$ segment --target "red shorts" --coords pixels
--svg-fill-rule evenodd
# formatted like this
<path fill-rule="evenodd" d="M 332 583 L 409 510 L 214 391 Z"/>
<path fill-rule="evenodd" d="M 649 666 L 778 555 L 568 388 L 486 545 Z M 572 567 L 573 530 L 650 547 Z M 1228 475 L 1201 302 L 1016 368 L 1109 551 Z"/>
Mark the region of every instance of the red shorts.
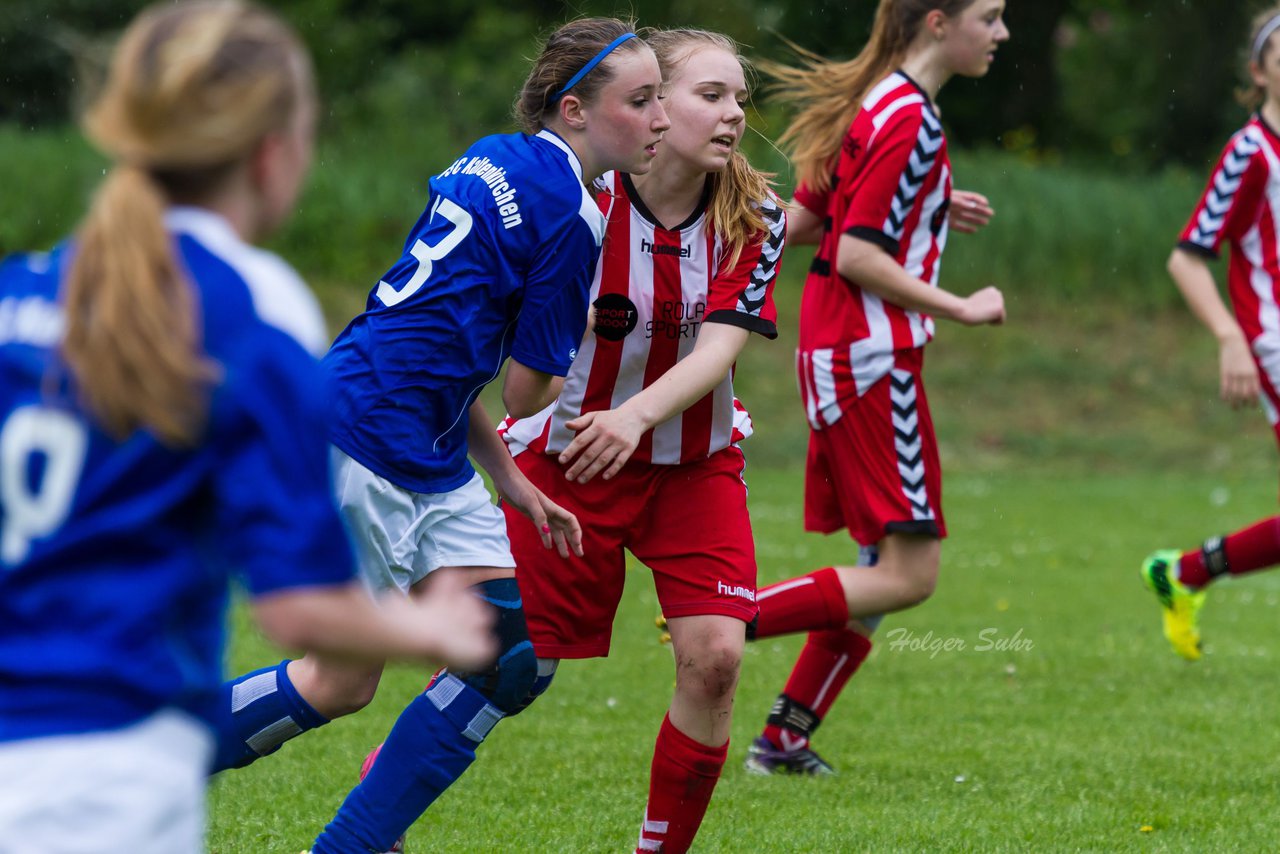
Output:
<path fill-rule="evenodd" d="M 941 476 L 936 439 L 918 364 L 896 367 L 841 413 L 839 420 L 821 430 L 811 430 L 805 481 L 805 529 L 828 534 L 847 527 L 852 538 L 862 545 L 873 545 L 891 533 L 921 534 L 941 538 L 947 536 L 941 501 Z"/>
<path fill-rule="evenodd" d="M 540 658 L 584 658 L 608 655 L 613 621 L 624 587 L 625 548 L 651 569 L 664 616 L 725 615 L 748 622 L 756 618 L 756 562 L 743 478 L 744 456 L 735 446 L 697 462 L 675 465 L 629 464 L 609 482 L 597 477 L 586 484 L 569 484 L 556 457 L 526 450 L 515 458 L 518 466 L 549 498 L 574 513 L 582 525 L 584 557 L 561 558 L 556 551 L 544 549 L 532 522 L 508 505 L 504 509 L 531 639 Z"/>

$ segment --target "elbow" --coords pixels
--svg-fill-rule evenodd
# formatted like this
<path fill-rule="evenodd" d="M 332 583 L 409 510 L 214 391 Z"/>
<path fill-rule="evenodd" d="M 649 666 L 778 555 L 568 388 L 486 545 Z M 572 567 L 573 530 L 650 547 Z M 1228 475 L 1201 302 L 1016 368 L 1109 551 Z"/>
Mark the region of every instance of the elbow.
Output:
<path fill-rule="evenodd" d="M 563 385 L 563 378 L 530 369 L 513 362 L 510 368 L 502 389 L 502 402 L 508 414 L 516 418 L 526 418 L 535 415 L 553 402 L 558 395 Z"/>
<path fill-rule="evenodd" d="M 867 248 L 855 245 L 842 246 L 837 256 L 836 267 L 838 274 L 847 280 L 856 282 L 864 280 L 871 254 L 882 252 L 879 248 L 866 244 Z"/>
<path fill-rule="evenodd" d="M 319 621 L 313 607 L 316 597 L 325 594 L 312 591 L 288 591 L 261 597 L 253 603 L 253 617 L 263 635 L 272 643 L 281 647 L 295 649 L 309 649 L 323 642 L 323 638 L 317 637 Z"/>
<path fill-rule="evenodd" d="M 290 649 L 306 649 L 314 646 L 314 639 L 305 622 L 273 610 L 270 617 L 259 611 L 256 621 L 263 635 L 274 645 Z"/>
<path fill-rule="evenodd" d="M 504 406 L 508 415 L 515 418 L 520 419 L 531 417 L 543 409 L 545 404 L 538 400 L 530 400 L 522 396 L 504 393 L 503 398 Z"/>

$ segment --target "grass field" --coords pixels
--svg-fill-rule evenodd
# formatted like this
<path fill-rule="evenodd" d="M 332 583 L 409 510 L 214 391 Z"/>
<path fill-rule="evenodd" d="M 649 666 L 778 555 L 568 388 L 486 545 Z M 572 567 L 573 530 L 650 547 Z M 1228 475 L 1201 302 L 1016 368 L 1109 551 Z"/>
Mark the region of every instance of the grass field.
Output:
<path fill-rule="evenodd" d="M 1275 511 L 1275 442 L 1258 412 L 1233 413 L 1217 403 L 1215 345 L 1181 307 L 1161 263 L 1200 185 L 1183 172 L 1111 177 L 997 154 L 956 152 L 957 182 L 990 194 L 999 214 L 989 230 L 950 244 L 943 285 L 961 292 L 992 282 L 1006 289 L 1010 319 L 1006 328 L 965 330 L 944 323 L 929 351 L 928 388 L 942 447 L 950 528 L 939 589 L 930 603 L 886 621 L 872 657 L 819 733 L 816 745 L 843 773 L 830 781 L 760 780 L 741 771 L 741 758 L 796 657 L 800 637 L 748 647 L 731 757 L 695 850 L 705 852 L 1094 851 L 1280 851 L 1273 717 L 1280 695 L 1273 679 L 1280 573 L 1216 588 L 1206 611 L 1209 654 L 1196 666 L 1175 659 L 1159 636 L 1158 613 L 1136 578 L 1137 561 L 1155 546 L 1185 546 Z M 636 571 L 617 623 L 612 659 L 564 665 L 550 693 L 525 714 L 498 727 L 474 767 L 411 832 L 413 852 L 619 852 L 634 844 L 644 803 L 650 752 L 673 682 L 670 651 L 656 643 L 656 604 L 647 572 Z M 350 128 L 325 140 L 301 214 L 274 243 L 314 284 L 336 331 L 363 306 L 367 286 L 390 261 L 423 202 L 422 176 L 443 160 L 430 152 L 450 146 L 412 134 Z M 374 706 L 305 737 L 258 765 L 214 782 L 209 847 L 217 854 L 297 853 L 308 844 L 352 786 L 361 759 L 425 681 L 425 671 L 391 669 Z M 780 340 L 752 342 L 739 364 L 738 388 L 754 414 L 758 435 L 747 445 L 761 584 L 849 559 L 848 541 L 802 534 L 799 508 L 806 427 L 797 410 L 792 360 L 799 289 L 809 253 L 791 248 L 778 289 Z M 25 188 L 23 215 L 0 216 L 0 252 L 48 245 L 72 226 L 103 165 L 69 129 L 28 133 L 0 126 L 0 175 Z M 239 672 L 277 660 L 238 612 L 228 670 Z"/>
<path fill-rule="evenodd" d="M 1264 851 L 1280 846 L 1275 715 L 1280 698 L 1274 675 L 1280 643 L 1275 627 L 1280 575 L 1264 575 L 1215 587 L 1205 611 L 1207 655 L 1193 666 L 1172 656 L 1159 634 L 1157 609 L 1136 576 L 1138 560 L 1153 547 L 1186 544 L 1273 511 L 1275 484 L 1270 470 L 1252 477 L 963 472 L 948 479 L 947 507 L 950 529 L 938 592 L 927 604 L 886 620 L 872 656 L 817 735 L 816 746 L 842 773 L 826 780 L 758 779 L 743 772 L 740 761 L 799 649 L 798 636 L 749 646 L 737 703 L 730 760 L 694 850 L 706 852 L 997 851 Z M 671 653 L 656 642 L 656 603 L 648 573 L 631 572 L 610 659 L 563 665 L 552 690 L 524 715 L 499 725 L 469 773 L 411 830 L 413 852 L 618 852 L 633 846 L 645 798 L 649 755 L 673 682 Z M 302 738 L 251 769 L 224 775 L 212 789 L 210 841 L 213 852 L 298 852 L 330 816 L 353 781 L 358 763 L 425 679 L 415 668 L 389 671 L 374 706 Z M 762 584 L 846 558 L 846 541 L 801 534 L 799 477 L 784 471 L 749 471 Z M 232 669 L 261 665 L 277 656 L 240 623 L 232 649 Z"/>

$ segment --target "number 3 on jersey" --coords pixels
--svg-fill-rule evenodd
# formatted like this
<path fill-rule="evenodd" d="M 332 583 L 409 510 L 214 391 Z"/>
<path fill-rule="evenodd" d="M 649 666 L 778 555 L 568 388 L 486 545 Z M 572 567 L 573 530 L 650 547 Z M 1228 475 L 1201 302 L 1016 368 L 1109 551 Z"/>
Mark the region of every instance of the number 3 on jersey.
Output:
<path fill-rule="evenodd" d="M 69 414 L 39 406 L 26 406 L 14 410 L 0 427 L 0 521 L 0 564 L 13 566 L 21 562 L 29 552 L 32 540 L 51 534 L 59 528 L 68 515 L 84 462 L 88 441 L 87 428 Z M 36 484 L 32 484 L 32 464 L 37 455 L 43 458 L 43 471 Z"/>
<path fill-rule="evenodd" d="M 434 220 L 437 212 L 455 226 L 444 238 L 434 245 L 429 245 L 417 239 L 409 252 L 418 262 L 418 267 L 408 282 L 398 290 L 384 281 L 379 281 L 375 296 L 385 305 L 391 307 L 407 299 L 419 290 L 431 275 L 434 262 L 442 259 L 460 243 L 470 232 L 473 222 L 472 215 L 444 196 L 438 196 L 431 209 L 430 220 Z"/>

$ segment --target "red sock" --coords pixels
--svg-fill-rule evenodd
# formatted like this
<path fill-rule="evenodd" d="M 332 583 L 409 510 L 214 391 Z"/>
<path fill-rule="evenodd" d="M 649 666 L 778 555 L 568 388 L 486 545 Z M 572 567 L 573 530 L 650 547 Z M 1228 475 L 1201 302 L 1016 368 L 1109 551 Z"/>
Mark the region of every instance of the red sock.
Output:
<path fill-rule="evenodd" d="M 1223 538 L 1210 538 L 1202 548 L 1184 552 L 1179 563 L 1179 580 L 1191 587 L 1202 587 L 1221 574 L 1241 575 L 1280 563 L 1280 517 L 1270 517 Z"/>
<path fill-rule="evenodd" d="M 848 607 L 839 577 L 835 569 L 828 567 L 804 576 L 772 584 L 759 591 L 757 595 L 759 614 L 755 637 L 759 639 L 806 630 L 843 629 L 849 620 Z"/>
<path fill-rule="evenodd" d="M 813 731 L 826 715 L 845 685 L 866 658 L 872 647 L 871 639 L 851 630 L 812 632 L 769 719 L 763 734 L 775 747 L 790 750 L 806 747 Z"/>
<path fill-rule="evenodd" d="M 682 854 L 688 850 L 703 818 L 727 756 L 728 742 L 719 747 L 710 747 L 700 743 L 678 730 L 666 716 L 658 734 L 651 768 L 650 791 L 641 833 L 636 851 L 640 854 L 659 851 L 663 854 Z"/>

